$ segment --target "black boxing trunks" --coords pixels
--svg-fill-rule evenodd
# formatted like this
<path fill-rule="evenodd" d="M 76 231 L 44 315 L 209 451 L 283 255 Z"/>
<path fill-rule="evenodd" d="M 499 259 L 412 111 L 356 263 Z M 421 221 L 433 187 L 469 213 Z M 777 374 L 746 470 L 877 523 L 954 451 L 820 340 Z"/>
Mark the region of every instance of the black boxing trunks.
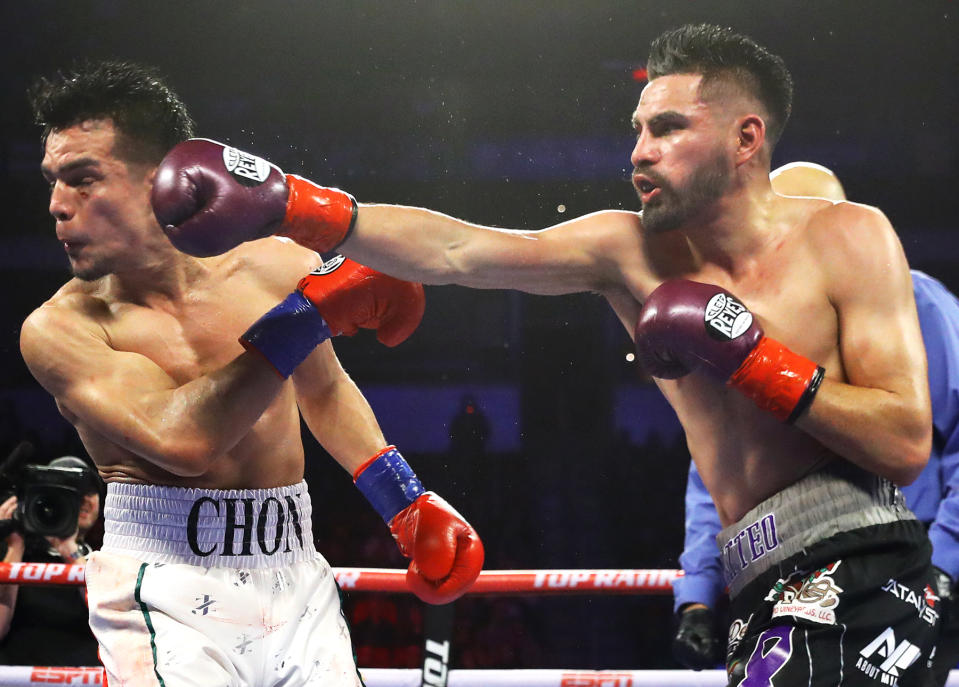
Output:
<path fill-rule="evenodd" d="M 717 535 L 731 598 L 731 623 L 727 652 L 728 687 L 879 687 L 917 687 L 930 684 L 930 657 L 936 640 L 939 616 L 934 574 L 930 562 L 931 548 L 923 526 L 905 506 L 900 491 L 886 480 L 844 462 L 837 462 L 796 482 L 753 509 L 738 522 Z"/>
<path fill-rule="evenodd" d="M 90 620 L 111 685 L 179 687 L 202 685 L 295 685 L 318 684 L 340 687 L 361 687 L 347 625 L 340 608 L 339 595 L 330 566 L 313 546 L 310 497 L 304 482 L 284 487 L 252 490 L 212 490 L 129 484 L 109 484 L 104 508 L 105 530 L 103 549 L 90 555 L 86 568 Z"/>

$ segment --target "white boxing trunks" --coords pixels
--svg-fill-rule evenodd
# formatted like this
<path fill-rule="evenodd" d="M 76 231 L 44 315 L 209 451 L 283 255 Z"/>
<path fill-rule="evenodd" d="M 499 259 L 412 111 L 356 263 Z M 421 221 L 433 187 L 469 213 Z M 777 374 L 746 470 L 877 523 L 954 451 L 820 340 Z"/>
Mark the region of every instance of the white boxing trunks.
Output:
<path fill-rule="evenodd" d="M 335 687 L 360 687 L 349 633 L 330 566 L 314 548 L 311 523 L 311 505 L 305 482 L 283 488 L 254 490 L 209 490 L 147 485 L 109 484 L 104 510 L 105 531 L 103 548 L 89 557 L 86 572 L 91 627 L 100 645 L 100 653 L 111 686 L 152 687 L 233 687 L 315 685 Z"/>

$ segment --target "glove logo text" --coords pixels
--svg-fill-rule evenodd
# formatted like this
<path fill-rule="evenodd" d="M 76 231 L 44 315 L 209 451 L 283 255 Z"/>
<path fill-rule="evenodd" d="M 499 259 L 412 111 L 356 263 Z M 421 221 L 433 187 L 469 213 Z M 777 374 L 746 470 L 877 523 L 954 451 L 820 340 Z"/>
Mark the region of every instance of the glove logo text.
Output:
<path fill-rule="evenodd" d="M 337 255 L 324 261 L 320 266 L 312 270 L 310 274 L 320 276 L 330 274 L 340 267 L 346 260 L 345 256 Z"/>
<path fill-rule="evenodd" d="M 225 167 L 240 184 L 250 187 L 258 185 L 264 182 L 270 174 L 271 166 L 266 160 L 231 147 L 224 147 L 222 154 Z"/>
<path fill-rule="evenodd" d="M 744 304 L 728 294 L 722 293 L 716 293 L 708 302 L 705 309 L 705 321 L 707 333 L 713 338 L 719 340 L 732 340 L 742 335 L 752 325 L 753 317 Z"/>

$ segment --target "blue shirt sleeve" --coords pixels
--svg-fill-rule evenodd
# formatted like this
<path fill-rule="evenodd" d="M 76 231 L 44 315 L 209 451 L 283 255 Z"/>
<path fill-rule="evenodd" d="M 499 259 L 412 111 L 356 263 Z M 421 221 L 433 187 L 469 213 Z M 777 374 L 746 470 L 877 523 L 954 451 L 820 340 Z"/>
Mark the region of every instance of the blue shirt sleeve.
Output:
<path fill-rule="evenodd" d="M 714 609 L 725 588 L 716 537 L 721 528 L 717 511 L 694 465 L 691 461 L 687 484 L 685 503 L 685 529 L 684 550 L 680 557 L 680 565 L 686 574 L 673 582 L 674 610 L 678 610 L 682 605 L 690 603 L 702 603 Z"/>
<path fill-rule="evenodd" d="M 933 450 L 926 468 L 915 484 L 903 490 L 910 507 L 921 520 L 930 521 L 926 513 L 935 514 L 928 531 L 933 547 L 933 564 L 945 571 L 955 580 L 959 577 L 959 300 L 939 282 L 926 274 L 914 270 L 912 274 L 917 306 L 929 367 L 929 382 L 934 425 Z"/>

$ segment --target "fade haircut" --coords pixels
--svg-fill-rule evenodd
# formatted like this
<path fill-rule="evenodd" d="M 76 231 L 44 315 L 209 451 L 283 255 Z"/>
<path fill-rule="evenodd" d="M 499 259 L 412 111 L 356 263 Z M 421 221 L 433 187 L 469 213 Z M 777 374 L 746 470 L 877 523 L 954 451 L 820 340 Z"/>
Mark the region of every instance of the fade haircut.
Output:
<path fill-rule="evenodd" d="M 152 68 L 125 61 L 103 61 L 79 63 L 67 73 L 59 72 L 52 76 L 38 78 L 28 90 L 28 98 L 33 110 L 35 122 L 43 128 L 42 140 L 44 144 L 51 131 L 62 130 L 89 120 L 111 119 L 117 133 L 113 154 L 127 162 L 157 164 L 171 147 L 194 136 L 194 123 L 180 99 L 162 80 Z"/>
<path fill-rule="evenodd" d="M 729 82 L 757 99 L 766 110 L 766 137 L 772 149 L 778 141 L 790 116 L 793 91 L 793 80 L 783 60 L 747 36 L 735 33 L 730 29 L 708 24 L 690 24 L 665 32 L 652 42 L 646 70 L 651 80 L 669 74 L 702 74 L 700 97 L 706 100 L 715 95 Z"/>

